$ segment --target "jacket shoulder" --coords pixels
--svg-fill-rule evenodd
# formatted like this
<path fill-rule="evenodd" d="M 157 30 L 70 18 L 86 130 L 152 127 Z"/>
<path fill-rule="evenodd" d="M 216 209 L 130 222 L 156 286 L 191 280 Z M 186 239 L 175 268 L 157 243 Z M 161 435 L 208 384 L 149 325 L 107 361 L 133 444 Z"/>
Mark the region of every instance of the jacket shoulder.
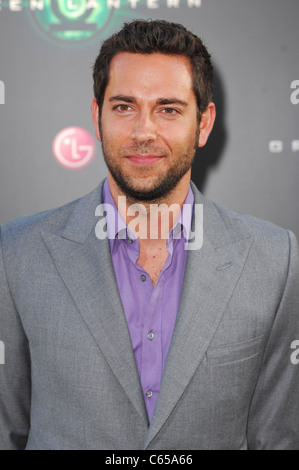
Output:
<path fill-rule="evenodd" d="M 80 198 L 57 208 L 47 210 L 31 215 L 22 216 L 12 220 L 4 224 L 0 227 L 1 231 L 1 237 L 3 245 L 8 244 L 10 245 L 21 239 L 23 240 L 33 236 L 36 232 L 40 232 L 41 229 L 47 226 L 55 226 L 63 229 L 66 223 L 80 199 Z"/>
<path fill-rule="evenodd" d="M 285 229 L 273 223 L 239 211 L 227 208 L 217 203 L 212 203 L 221 217 L 230 233 L 235 236 L 239 233 L 247 232 L 249 236 L 270 241 L 272 240 L 285 241 L 288 237 L 288 230 Z"/>
<path fill-rule="evenodd" d="M 241 212 L 236 210 L 229 209 L 216 203 L 212 203 L 214 209 L 219 215 L 222 221 L 223 229 L 228 235 L 224 236 L 222 234 L 220 240 L 226 239 L 224 244 L 237 242 L 248 237 L 252 240 L 251 247 L 248 257 L 248 265 L 257 273 L 267 273 L 271 278 L 272 285 L 277 278 L 279 285 L 283 286 L 290 272 L 294 273 L 298 283 L 299 259 L 297 239 L 294 234 L 289 230 L 282 228 L 275 224 Z M 218 239 L 217 246 L 221 246 Z"/>
<path fill-rule="evenodd" d="M 8 222 L 0 227 L 1 233 L 2 243 L 11 246 L 15 242 L 22 243 L 24 241 L 36 240 L 36 237 L 40 235 L 41 230 L 45 231 L 50 230 L 51 232 L 62 233 L 72 219 L 75 229 L 80 231 L 80 227 L 88 225 L 92 215 L 94 216 L 95 209 L 101 201 L 101 196 L 104 179 L 98 186 L 89 193 L 68 203 L 57 208 L 48 210 L 32 215 L 20 217 Z"/>
<path fill-rule="evenodd" d="M 242 212 L 237 210 L 232 209 L 218 203 L 201 194 L 193 182 L 191 182 L 191 186 L 195 199 L 195 203 L 199 203 L 203 205 L 203 223 L 204 231 L 211 238 L 212 244 L 217 246 L 242 239 L 252 237 L 259 244 L 271 244 L 289 247 L 289 236 L 294 237 L 291 232 L 273 223 Z"/>

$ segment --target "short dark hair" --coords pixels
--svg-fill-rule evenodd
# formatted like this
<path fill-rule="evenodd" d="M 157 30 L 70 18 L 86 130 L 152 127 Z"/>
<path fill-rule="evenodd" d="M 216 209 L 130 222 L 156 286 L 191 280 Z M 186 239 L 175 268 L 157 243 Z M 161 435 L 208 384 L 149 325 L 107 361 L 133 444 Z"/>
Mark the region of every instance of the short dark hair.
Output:
<path fill-rule="evenodd" d="M 100 115 L 104 99 L 104 95 L 109 79 L 109 69 L 112 58 L 117 54 L 121 52 L 126 52 L 146 54 L 156 53 L 157 52 L 170 55 L 179 55 L 187 57 L 190 61 L 192 67 L 193 83 L 193 89 L 196 96 L 198 115 L 198 120 L 212 98 L 213 90 L 212 84 L 213 76 L 213 68 L 211 62 L 211 57 L 200 38 L 193 34 L 180 24 L 172 23 L 162 20 L 135 20 L 129 23 L 125 23 L 122 29 L 103 42 L 100 52 L 93 67 L 94 95 L 100 111 Z"/>

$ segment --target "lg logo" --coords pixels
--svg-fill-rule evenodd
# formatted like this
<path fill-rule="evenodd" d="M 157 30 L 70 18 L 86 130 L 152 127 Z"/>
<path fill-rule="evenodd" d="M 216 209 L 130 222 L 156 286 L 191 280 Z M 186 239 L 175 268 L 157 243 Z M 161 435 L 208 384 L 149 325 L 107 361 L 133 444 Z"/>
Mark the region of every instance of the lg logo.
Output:
<path fill-rule="evenodd" d="M 0 80 L 0 104 L 5 104 L 5 87 L 4 82 Z"/>
<path fill-rule="evenodd" d="M 95 145 L 93 137 L 85 129 L 77 127 L 69 127 L 58 133 L 53 142 L 53 153 L 55 158 L 59 164 L 68 169 L 80 169 L 86 167 L 93 159 L 95 152 Z"/>
<path fill-rule="evenodd" d="M 290 97 L 291 103 L 295 105 L 299 104 L 299 80 L 294 80 L 291 84 L 291 89 L 295 89 L 296 90 L 292 92 Z"/>

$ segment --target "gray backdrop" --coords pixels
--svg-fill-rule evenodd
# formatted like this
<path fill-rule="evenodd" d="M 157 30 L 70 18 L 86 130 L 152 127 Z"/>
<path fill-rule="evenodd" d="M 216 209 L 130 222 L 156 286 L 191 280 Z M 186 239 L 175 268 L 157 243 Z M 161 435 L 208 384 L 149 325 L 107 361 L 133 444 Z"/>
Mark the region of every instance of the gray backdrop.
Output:
<path fill-rule="evenodd" d="M 299 0 L 192 0 L 175 0 L 140 0 L 133 9 L 131 0 L 108 0 L 114 8 L 107 8 L 107 0 L 33 0 L 1 0 L 0 5 L 0 120 L 1 155 L 0 186 L 0 224 L 10 219 L 61 205 L 93 189 L 107 173 L 98 142 L 95 159 L 85 168 L 73 170 L 61 166 L 54 158 L 52 148 L 54 138 L 61 130 L 71 126 L 82 127 L 94 135 L 90 113 L 90 105 L 92 98 L 92 66 L 103 39 L 119 28 L 123 22 L 135 18 L 158 18 L 182 23 L 203 39 L 212 55 L 215 68 L 215 100 L 217 108 L 217 121 L 206 148 L 198 152 L 192 178 L 205 194 L 219 203 L 260 217 L 292 230 L 299 236 L 299 128 L 298 124 L 299 112 Z"/>

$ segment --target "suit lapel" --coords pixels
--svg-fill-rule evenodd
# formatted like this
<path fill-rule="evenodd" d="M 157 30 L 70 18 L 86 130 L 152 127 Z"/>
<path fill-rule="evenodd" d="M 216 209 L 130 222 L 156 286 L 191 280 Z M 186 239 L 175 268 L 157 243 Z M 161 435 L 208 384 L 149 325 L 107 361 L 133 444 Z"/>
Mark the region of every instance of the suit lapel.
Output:
<path fill-rule="evenodd" d="M 136 410 L 143 420 L 148 421 L 138 374 L 127 325 L 113 270 L 108 239 L 100 240 L 96 238 L 94 228 L 96 223 L 99 219 L 95 217 L 95 209 L 101 201 L 102 184 L 97 190 L 79 201 L 67 225 L 63 230 L 55 228 L 43 232 L 42 236 L 53 261 L 66 287 L 74 301 L 87 327 Z"/>
<path fill-rule="evenodd" d="M 214 205 L 208 201 L 204 200 L 193 184 L 192 188 L 195 196 L 195 203 L 204 203 L 204 230 L 203 245 L 200 250 L 189 251 L 187 255 L 183 287 L 173 336 L 166 361 L 163 378 L 155 410 L 145 443 L 144 449 L 148 447 L 172 412 L 185 390 L 202 360 L 220 322 L 244 266 L 252 241 L 246 234 L 240 234 L 237 239 L 233 238 L 220 215 Z"/>

